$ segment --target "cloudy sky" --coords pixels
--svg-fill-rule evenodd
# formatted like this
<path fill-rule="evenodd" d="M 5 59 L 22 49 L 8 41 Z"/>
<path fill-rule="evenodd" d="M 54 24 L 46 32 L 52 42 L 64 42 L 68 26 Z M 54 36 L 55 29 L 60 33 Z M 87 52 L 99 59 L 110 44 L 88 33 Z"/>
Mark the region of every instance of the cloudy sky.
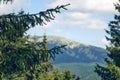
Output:
<path fill-rule="evenodd" d="M 13 0 L 15 1 L 11 4 L 6 4 L 8 5 L 1 4 L 0 7 L 0 15 L 9 13 L 13 12 L 17 12 L 21 10 L 25 10 L 26 13 L 37 13 L 40 11 L 44 11 L 49 8 L 53 8 L 57 6 L 58 5 L 66 4 L 70 3 L 71 5 L 67 7 L 68 9 L 67 11 L 63 10 L 61 10 L 61 14 L 55 14 L 56 17 L 54 21 L 52 21 L 46 25 L 44 26 L 40 26 L 38 25 L 34 28 L 33 28 L 26 32 L 31 35 L 38 35 L 40 36 L 44 34 L 45 33 L 48 35 L 64 36 L 65 37 L 79 42 L 84 44 L 93 45 L 105 48 L 105 44 L 109 43 L 105 40 L 105 35 L 107 35 L 104 30 L 104 29 L 108 29 L 108 25 L 109 21 L 114 20 L 114 14 L 117 14 L 117 12 L 115 11 L 113 3 L 115 3 L 118 1 L 116 0 Z"/>

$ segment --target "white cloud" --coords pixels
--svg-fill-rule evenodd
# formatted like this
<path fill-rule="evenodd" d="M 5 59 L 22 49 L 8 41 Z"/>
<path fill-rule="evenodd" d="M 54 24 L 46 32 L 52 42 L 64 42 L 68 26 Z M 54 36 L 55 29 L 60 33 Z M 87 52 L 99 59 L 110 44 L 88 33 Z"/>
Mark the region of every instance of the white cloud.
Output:
<path fill-rule="evenodd" d="M 67 13 L 66 17 L 67 15 L 69 19 L 78 20 L 85 20 L 89 18 L 90 16 L 90 14 L 86 13 L 76 12 L 72 12 L 68 15 Z"/>
<path fill-rule="evenodd" d="M 47 6 L 51 7 L 55 7 L 55 6 L 69 3 L 71 4 L 69 7 L 69 9 L 74 10 L 78 10 L 76 11 L 80 10 L 84 11 L 88 11 L 97 12 L 95 11 L 104 12 L 113 12 L 114 11 L 114 7 L 113 3 L 117 2 L 119 0 L 53 0 L 55 1 L 51 0 L 51 4 Z"/>
<path fill-rule="evenodd" d="M 55 32 L 59 33 L 63 31 L 61 29 L 57 29 L 56 28 Z"/>
<path fill-rule="evenodd" d="M 10 3 L 6 4 L 8 5 L 4 4 L 1 4 L 0 7 L 0 14 L 5 14 L 14 12 L 18 12 L 19 11 L 26 6 L 30 5 L 30 0 L 14 0 L 12 4 Z"/>
<path fill-rule="evenodd" d="M 113 2 L 116 2 L 118 0 L 85 0 L 85 4 L 84 7 L 88 10 L 96 11 L 101 12 L 113 12 L 114 11 L 114 7 Z"/>
<path fill-rule="evenodd" d="M 108 41 L 104 38 L 101 40 L 102 44 L 107 45 L 109 45 L 110 42 Z"/>
<path fill-rule="evenodd" d="M 63 14 L 60 14 L 60 15 L 56 17 L 54 21 L 52 21 L 52 25 L 49 26 L 53 27 L 51 26 L 67 27 L 73 27 L 76 28 L 74 27 L 78 28 L 91 29 L 99 30 L 102 30 L 106 28 L 108 24 L 102 20 L 100 19 L 95 19 L 91 18 L 94 17 L 90 15 L 93 15 L 88 13 L 74 12 L 67 12 Z"/>
<path fill-rule="evenodd" d="M 110 15 L 114 13 L 115 11 L 113 3 L 114 1 L 114 3 L 118 1 L 116 0 L 51 0 L 50 4 L 46 6 L 51 7 L 56 7 L 58 5 L 66 4 L 70 3 L 71 5 L 67 7 L 68 9 L 68 11 L 65 11 L 65 14 L 64 12 L 58 16 L 56 18 L 54 22 L 53 21 L 53 25 L 50 26 L 53 26 L 58 25 L 59 27 L 63 26 L 64 27 L 75 27 L 80 28 L 91 29 L 102 30 L 106 28 L 108 24 L 106 22 L 104 19 L 106 18 L 106 15 Z"/>
<path fill-rule="evenodd" d="M 107 28 L 107 25 L 109 25 L 101 20 L 91 20 L 88 25 L 88 28 L 93 29 L 103 29 Z"/>
<path fill-rule="evenodd" d="M 89 19 L 91 15 L 86 13 L 76 12 L 65 12 L 67 13 L 61 14 L 60 15 L 56 17 L 55 21 L 55 25 L 56 24 L 59 26 L 74 27 L 83 27 L 81 25 L 87 24 L 86 23 L 88 19 Z"/>

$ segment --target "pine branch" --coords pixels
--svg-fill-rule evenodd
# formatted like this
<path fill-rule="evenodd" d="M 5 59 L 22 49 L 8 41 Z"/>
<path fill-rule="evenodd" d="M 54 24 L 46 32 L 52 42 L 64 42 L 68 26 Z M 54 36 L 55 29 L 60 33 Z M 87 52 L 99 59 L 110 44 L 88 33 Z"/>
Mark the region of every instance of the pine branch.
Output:
<path fill-rule="evenodd" d="M 56 54 L 60 54 L 63 53 L 63 49 L 67 49 L 65 47 L 68 45 L 63 45 L 61 46 L 57 46 L 49 50 L 48 51 L 48 52 L 50 56 L 50 59 L 51 57 L 54 61 L 55 60 Z"/>
<path fill-rule="evenodd" d="M 14 0 L 0 0 L 0 4 L 2 1 L 3 4 L 7 4 L 8 2 L 12 2 Z"/>
<path fill-rule="evenodd" d="M 67 49 L 65 47 L 68 45 L 64 45 L 60 46 L 57 46 L 48 50 L 39 49 L 41 50 L 38 51 L 42 54 L 39 56 L 44 55 L 47 57 L 42 57 L 44 56 L 40 57 L 44 59 L 47 58 L 49 56 L 50 59 L 55 60 L 56 55 L 58 54 L 62 54 L 63 52 L 63 50 Z M 47 56 L 46 55 L 47 53 Z"/>
<path fill-rule="evenodd" d="M 66 7 L 67 6 L 71 4 L 67 4 L 65 5 L 57 6 L 56 8 L 52 9 L 48 9 L 45 11 L 40 12 L 35 14 L 24 13 L 24 11 L 22 11 L 17 14 L 13 13 L 5 15 L 1 15 L 0 18 L 0 31 L 1 29 L 0 34 L 1 39 L 4 38 L 11 40 L 9 41 L 14 41 L 15 43 L 15 39 L 24 35 L 25 32 L 32 27 L 36 27 L 34 26 L 38 25 L 42 26 L 46 24 L 46 22 L 49 22 L 55 18 L 54 13 L 60 13 L 61 8 L 62 9 L 67 10 Z"/>
<path fill-rule="evenodd" d="M 17 15 L 13 13 L 5 15 L 1 15 L 0 18 L 0 23 L 3 23 L 5 20 L 7 23 L 7 24 L 12 22 L 13 23 L 17 23 L 24 22 L 24 24 L 27 28 L 34 27 L 34 26 L 40 24 L 38 25 L 44 26 L 42 25 L 47 23 L 45 22 L 51 22 L 49 21 L 54 20 L 55 17 L 53 13 L 60 13 L 61 8 L 62 9 L 67 10 L 65 7 L 71 4 L 67 4 L 65 5 L 57 6 L 56 8 L 52 9 L 48 9 L 45 11 L 40 12 L 35 14 L 28 14 L 30 13 L 27 14 L 23 12 L 23 11 L 18 14 Z M 2 26 L 4 26 L 0 24 L 0 28 Z"/>

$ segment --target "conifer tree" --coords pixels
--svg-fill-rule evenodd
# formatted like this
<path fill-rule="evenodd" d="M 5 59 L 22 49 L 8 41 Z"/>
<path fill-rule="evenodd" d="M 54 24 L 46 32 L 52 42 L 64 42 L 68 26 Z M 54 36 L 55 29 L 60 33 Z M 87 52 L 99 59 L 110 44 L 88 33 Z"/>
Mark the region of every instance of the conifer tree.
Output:
<path fill-rule="evenodd" d="M 46 22 L 51 22 L 49 21 L 54 20 L 55 17 L 53 13 L 60 13 L 60 9 L 66 9 L 65 7 L 70 4 L 66 4 L 68 5 L 57 6 L 57 7 L 53 9 L 49 9 L 45 11 L 40 12 L 35 14 L 31 14 L 27 13 L 27 15 L 24 11 L 20 11 L 18 14 L 12 13 L 4 15 L 0 15 L 0 80 L 39 80 L 39 75 L 45 71 L 44 69 L 43 62 L 48 62 L 48 58 L 50 59 L 54 59 L 56 54 L 57 54 L 61 53 L 63 48 L 64 48 L 64 44 L 63 46 L 58 46 L 54 48 L 46 50 L 44 45 L 41 46 L 39 43 L 39 47 L 44 47 L 42 48 L 36 48 L 36 45 L 38 45 L 38 43 L 33 42 L 29 40 L 28 36 L 24 35 L 26 34 L 24 33 L 32 27 L 36 27 L 34 26 L 39 25 L 41 26 L 46 24 Z M 43 55 L 45 56 L 44 58 L 42 54 L 46 54 L 46 52 L 49 53 L 49 56 Z M 12 1 L 13 0 L 0 0 L 4 2 Z M 43 44 L 45 44 L 45 42 L 40 43 Z M 46 65 L 45 66 L 46 68 Z"/>
<path fill-rule="evenodd" d="M 118 14 L 114 16 L 115 21 L 114 19 L 114 21 L 110 21 L 109 26 L 108 24 L 109 28 L 107 31 L 106 29 L 106 33 L 110 36 L 105 38 L 111 43 L 106 47 L 106 48 L 108 52 L 107 54 L 109 58 L 105 58 L 104 60 L 105 64 L 105 66 L 97 65 L 96 68 L 95 72 L 97 72 L 97 73 L 101 78 L 101 80 L 120 80 L 120 0 L 119 3 L 115 4 L 115 8 L 118 12 Z"/>

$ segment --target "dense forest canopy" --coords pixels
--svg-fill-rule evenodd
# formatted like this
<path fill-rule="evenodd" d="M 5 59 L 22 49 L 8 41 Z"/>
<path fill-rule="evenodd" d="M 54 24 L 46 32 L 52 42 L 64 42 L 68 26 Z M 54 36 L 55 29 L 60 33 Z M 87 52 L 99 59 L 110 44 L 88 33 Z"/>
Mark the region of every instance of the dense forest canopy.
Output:
<path fill-rule="evenodd" d="M 29 40 L 29 36 L 25 35 L 24 35 L 26 31 L 30 29 L 31 27 L 35 27 L 35 25 L 39 25 L 42 26 L 46 24 L 46 22 L 49 22 L 55 18 L 54 14 L 56 13 L 60 13 L 61 8 L 62 9 L 67 10 L 66 8 L 69 4 L 66 5 L 62 5 L 52 9 L 48 9 L 45 11 L 33 14 L 25 13 L 24 11 L 20 11 L 18 14 L 14 13 L 7 14 L 3 15 L 0 15 L 0 80 L 41 80 L 47 79 L 52 80 L 58 80 L 73 79 L 73 77 L 71 74 L 69 69 L 66 69 L 65 72 L 62 72 L 58 70 L 54 69 L 50 61 L 51 59 L 55 59 L 55 55 L 63 53 L 63 49 L 65 49 L 65 45 L 59 46 L 57 46 L 51 49 L 47 49 L 45 40 L 44 38 L 42 42 L 31 41 Z M 15 0 L 0 0 L 1 4 L 6 4 L 6 6 L 8 2 L 11 2 Z"/>

